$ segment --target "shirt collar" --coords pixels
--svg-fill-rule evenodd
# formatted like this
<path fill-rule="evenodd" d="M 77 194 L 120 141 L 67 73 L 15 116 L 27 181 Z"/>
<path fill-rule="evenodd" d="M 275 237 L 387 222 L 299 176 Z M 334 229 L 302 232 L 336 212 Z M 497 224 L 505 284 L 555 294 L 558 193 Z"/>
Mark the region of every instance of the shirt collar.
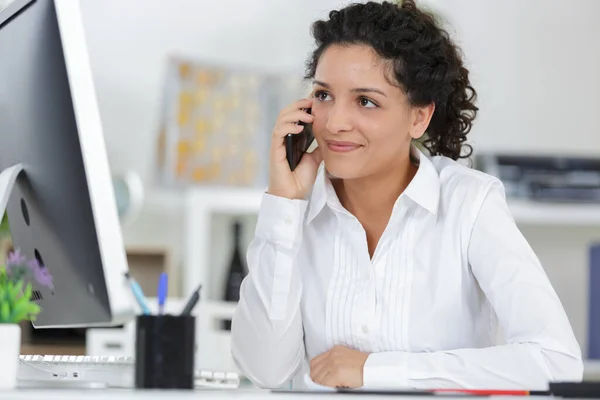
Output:
<path fill-rule="evenodd" d="M 437 171 L 430 159 L 417 148 L 413 146 L 412 151 L 419 164 L 416 174 L 400 197 L 407 196 L 417 204 L 431 213 L 436 214 L 438 209 L 441 185 Z M 316 180 L 311 193 L 307 218 L 307 223 L 310 223 L 320 212 L 326 205 L 337 211 L 343 211 L 343 207 L 340 202 L 331 183 L 330 176 L 322 163 L 317 174 Z"/>
<path fill-rule="evenodd" d="M 321 163 L 313 186 L 308 208 L 307 221 L 309 223 L 316 217 L 326 204 L 328 199 L 328 187 L 333 188 L 323 163 Z"/>
<path fill-rule="evenodd" d="M 419 166 L 417 172 L 405 190 L 403 194 L 412 199 L 416 203 L 431 213 L 436 215 L 438 208 L 440 195 L 441 185 L 438 173 L 431 160 L 417 148 L 413 146 L 413 155 L 419 160 Z"/>

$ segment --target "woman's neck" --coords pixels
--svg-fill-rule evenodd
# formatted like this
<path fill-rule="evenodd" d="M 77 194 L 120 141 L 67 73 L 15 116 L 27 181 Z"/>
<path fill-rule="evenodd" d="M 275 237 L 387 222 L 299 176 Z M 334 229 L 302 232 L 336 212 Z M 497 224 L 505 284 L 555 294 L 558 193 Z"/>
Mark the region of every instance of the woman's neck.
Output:
<path fill-rule="evenodd" d="M 418 168 L 412 163 L 409 154 L 396 164 L 378 174 L 358 179 L 349 180 L 335 179 L 331 181 L 342 206 L 356 217 L 366 231 L 369 244 L 369 250 L 371 258 L 378 241 L 389 221 L 395 202 L 413 178 Z"/>
<path fill-rule="evenodd" d="M 358 217 L 357 213 L 365 215 L 374 216 L 387 212 L 391 213 L 393 206 L 400 195 L 406 188 L 416 173 L 418 167 L 413 164 L 408 156 L 390 168 L 380 172 L 377 174 L 362 178 L 350 180 L 337 179 L 331 180 L 341 204 L 350 212 Z"/>

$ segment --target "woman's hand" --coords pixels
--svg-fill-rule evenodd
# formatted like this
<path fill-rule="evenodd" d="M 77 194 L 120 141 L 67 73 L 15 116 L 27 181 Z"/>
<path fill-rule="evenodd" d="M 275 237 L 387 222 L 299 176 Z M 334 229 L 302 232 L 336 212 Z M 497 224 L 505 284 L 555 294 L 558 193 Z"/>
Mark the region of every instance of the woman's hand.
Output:
<path fill-rule="evenodd" d="M 335 346 L 330 350 L 312 359 L 310 363 L 310 375 L 313 382 L 325 386 L 331 387 L 358 388 L 363 386 L 363 368 L 369 354 L 355 350 L 342 346 Z"/>
<path fill-rule="evenodd" d="M 321 151 L 317 148 L 311 153 L 305 153 L 295 170 L 291 171 L 286 157 L 285 138 L 287 134 L 299 134 L 304 127 L 297 122 L 313 123 L 314 117 L 303 110 L 311 107 L 313 99 L 301 99 L 281 111 L 278 117 L 273 131 L 270 155 L 270 172 L 268 193 L 277 196 L 293 199 L 304 199 L 314 184 L 318 168 L 322 160 Z"/>

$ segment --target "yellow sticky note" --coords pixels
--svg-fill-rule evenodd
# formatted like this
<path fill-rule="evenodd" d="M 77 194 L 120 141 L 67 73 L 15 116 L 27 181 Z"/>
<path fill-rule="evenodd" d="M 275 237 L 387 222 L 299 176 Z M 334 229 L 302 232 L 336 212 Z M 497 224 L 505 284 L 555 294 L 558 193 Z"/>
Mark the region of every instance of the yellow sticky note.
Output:
<path fill-rule="evenodd" d="M 184 109 L 180 109 L 179 111 L 178 120 L 178 124 L 181 128 L 182 127 L 188 124 L 190 117 L 189 118 L 189 113 L 188 111 Z"/>
<path fill-rule="evenodd" d="M 197 167 L 195 168 L 194 169 L 192 175 L 193 180 L 198 182 L 205 181 L 207 177 L 207 175 L 204 167 Z"/>
<path fill-rule="evenodd" d="M 181 140 L 180 140 L 177 147 L 179 156 L 184 156 L 189 154 L 190 149 L 190 145 L 189 141 L 183 139 Z"/>
<path fill-rule="evenodd" d="M 199 135 L 203 136 L 207 134 L 210 128 L 210 126 L 209 122 L 205 119 L 199 119 L 196 121 L 195 130 L 197 135 Z"/>
<path fill-rule="evenodd" d="M 205 151 L 206 145 L 206 141 L 203 139 L 196 139 L 193 144 L 193 149 L 194 153 L 201 153 Z"/>

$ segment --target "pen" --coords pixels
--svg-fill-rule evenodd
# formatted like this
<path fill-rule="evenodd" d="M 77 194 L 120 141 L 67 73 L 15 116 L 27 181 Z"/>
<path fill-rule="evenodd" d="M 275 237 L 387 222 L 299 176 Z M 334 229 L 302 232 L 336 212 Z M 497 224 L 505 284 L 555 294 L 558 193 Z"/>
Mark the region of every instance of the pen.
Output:
<path fill-rule="evenodd" d="M 434 389 L 431 391 L 435 393 L 446 394 L 463 394 L 481 396 L 523 396 L 548 395 L 551 393 L 547 391 L 540 391 L 504 389 Z"/>
<path fill-rule="evenodd" d="M 168 287 L 168 278 L 167 274 L 163 272 L 160 276 L 158 286 L 158 294 L 157 292 L 159 311 L 159 315 L 163 315 L 164 313 L 164 306 L 167 295 Z"/>
<path fill-rule="evenodd" d="M 432 396 L 453 397 L 459 395 L 473 397 L 508 396 L 550 396 L 552 393 L 548 391 L 499 389 L 456 389 L 452 388 L 444 389 L 416 389 L 412 390 L 378 389 L 351 389 L 337 388 L 336 393 L 353 394 L 388 394 L 408 396 Z"/>
<path fill-rule="evenodd" d="M 133 293 L 135 298 L 139 305 L 144 315 L 148 315 L 151 313 L 146 303 L 144 294 L 140 286 L 134 278 L 130 276 L 131 275 L 126 271 L 125 275 L 128 280 Z"/>
<path fill-rule="evenodd" d="M 193 309 L 198 301 L 200 297 L 200 292 L 202 285 L 199 285 L 199 286 L 194 292 L 186 304 L 182 312 L 181 311 L 181 316 L 185 316 L 190 315 Z"/>

